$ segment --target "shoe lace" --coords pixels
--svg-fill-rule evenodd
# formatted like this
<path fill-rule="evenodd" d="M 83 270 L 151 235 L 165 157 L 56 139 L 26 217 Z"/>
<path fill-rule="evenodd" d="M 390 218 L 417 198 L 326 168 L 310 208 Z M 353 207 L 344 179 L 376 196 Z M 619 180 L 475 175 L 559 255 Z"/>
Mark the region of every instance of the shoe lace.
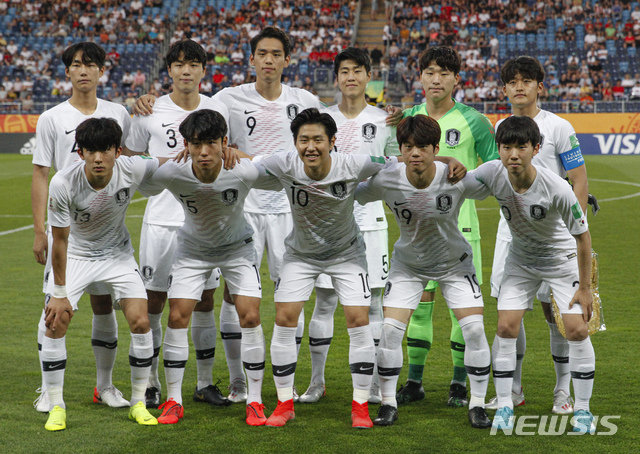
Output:
<path fill-rule="evenodd" d="M 36 389 L 36 393 L 37 393 L 40 395 L 34 400 L 33 405 L 35 408 L 45 397 L 46 393 L 46 389 L 43 389 L 40 387 Z"/>

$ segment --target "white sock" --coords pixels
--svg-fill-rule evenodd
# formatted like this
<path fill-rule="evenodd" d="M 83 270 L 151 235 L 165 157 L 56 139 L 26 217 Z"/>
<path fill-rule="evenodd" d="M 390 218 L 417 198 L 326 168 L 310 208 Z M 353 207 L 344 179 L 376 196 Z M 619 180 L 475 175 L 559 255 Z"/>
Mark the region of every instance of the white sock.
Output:
<path fill-rule="evenodd" d="M 295 339 L 296 343 L 296 355 L 299 355 L 299 351 L 301 346 L 301 343 L 304 332 L 305 322 L 305 318 L 304 311 L 303 309 L 300 313 L 297 326 L 296 329 Z"/>
<path fill-rule="evenodd" d="M 270 347 L 274 380 L 278 395 L 279 400 L 284 402 L 293 398 L 293 386 L 296 366 L 297 366 L 296 346 L 295 339 L 296 327 L 285 327 L 274 325 L 271 347 Z M 291 394 L 289 398 L 289 390 Z"/>
<path fill-rule="evenodd" d="M 235 305 L 223 300 L 220 311 L 220 332 L 227 363 L 231 383 L 237 380 L 246 381 L 241 358 L 241 347 L 242 333 L 238 316 Z"/>
<path fill-rule="evenodd" d="M 570 386 L 571 376 L 569 364 L 569 345 L 567 339 L 563 337 L 559 331 L 556 323 L 551 323 L 547 322 L 550 330 L 550 348 L 554 364 L 556 375 L 556 384 L 554 390 L 554 394 L 560 390 L 562 390 L 568 395 L 570 395 Z"/>
<path fill-rule="evenodd" d="M 208 386 L 213 385 L 212 372 L 214 366 L 216 342 L 216 324 L 214 310 L 206 312 L 193 311 L 192 315 L 191 326 L 191 335 L 196 355 L 197 365 L 197 389 L 202 389 Z"/>
<path fill-rule="evenodd" d="M 520 329 L 516 344 L 516 366 L 514 374 L 512 387 L 512 391 L 518 394 L 520 394 L 522 390 L 522 370 L 523 360 L 525 355 L 526 349 L 526 336 L 524 324 L 524 319 L 521 319 Z"/>
<path fill-rule="evenodd" d="M 575 400 L 574 411 L 583 410 L 589 411 L 589 401 L 592 395 L 595 371 L 595 353 L 589 336 L 587 338 L 581 341 L 569 341 L 569 362 L 575 396 Z"/>
<path fill-rule="evenodd" d="M 383 328 L 377 355 L 378 369 L 382 399 L 382 405 L 390 405 L 397 408 L 396 393 L 397 383 L 399 375 L 402 369 L 403 359 L 402 343 L 407 325 L 395 319 L 386 317 L 384 320 Z"/>
<path fill-rule="evenodd" d="M 479 406 L 483 408 L 488 385 L 491 361 L 491 355 L 488 343 L 485 334 L 482 314 L 474 314 L 462 318 L 459 322 L 465 343 L 464 363 L 470 382 L 470 391 L 471 397 L 469 403 L 469 409 Z"/>
<path fill-rule="evenodd" d="M 37 333 L 38 353 L 40 365 L 41 377 L 41 391 L 46 390 L 46 385 L 45 383 L 42 365 L 42 346 L 44 338 L 46 333 L 45 316 L 45 311 L 43 310 L 38 324 Z"/>
<path fill-rule="evenodd" d="M 161 384 L 158 373 L 159 359 L 160 350 L 162 346 L 162 326 L 161 321 L 162 317 L 162 313 L 158 314 L 154 314 L 148 313 L 152 335 L 153 345 L 153 353 L 151 369 L 149 380 L 149 387 L 155 387 L 160 390 L 161 388 Z"/>
<path fill-rule="evenodd" d="M 66 408 L 63 398 L 63 393 L 64 377 L 67 359 L 66 342 L 66 337 L 54 339 L 45 336 L 42 343 L 41 358 L 42 358 L 44 385 L 48 392 L 51 405 L 51 408 L 58 406 Z"/>
<path fill-rule="evenodd" d="M 248 389 L 247 399 L 247 403 L 254 403 L 252 402 L 262 403 L 261 394 L 264 376 L 265 360 L 266 355 L 264 333 L 260 324 L 256 327 L 252 328 L 242 328 L 242 358 L 244 367 L 246 372 Z"/>
<path fill-rule="evenodd" d="M 516 363 L 516 339 L 502 338 L 496 334 L 492 347 L 493 361 L 493 375 L 494 383 L 498 400 L 498 408 L 506 407 L 513 408 L 513 402 L 511 396 L 512 384 Z"/>
<path fill-rule="evenodd" d="M 92 335 L 91 342 L 96 364 L 97 379 L 96 386 L 98 390 L 102 390 L 112 385 L 112 373 L 115 363 L 117 351 L 118 327 L 115 311 L 105 315 L 99 315 L 93 314 L 92 323 Z"/>
<path fill-rule="evenodd" d="M 316 300 L 313 314 L 309 324 L 309 348 L 311 356 L 312 369 L 311 374 L 311 383 L 318 384 L 324 384 L 325 380 L 324 373 L 329 349 L 333 335 L 333 331 L 334 327 L 333 322 L 334 313 L 338 303 L 338 298 L 334 289 L 316 288 Z"/>
<path fill-rule="evenodd" d="M 349 362 L 354 390 L 354 400 L 360 404 L 367 402 L 373 374 L 375 349 L 369 325 L 359 326 L 347 330 L 350 337 L 349 354 Z"/>
<path fill-rule="evenodd" d="M 369 324 L 374 342 L 375 350 L 375 354 L 374 358 L 377 362 L 377 352 L 382 332 L 383 320 L 384 318 L 382 306 L 383 296 L 383 288 L 373 288 L 371 291 L 371 303 L 369 311 Z M 378 367 L 374 364 L 374 373 L 372 379 L 372 385 L 379 385 Z"/>
<path fill-rule="evenodd" d="M 145 392 L 148 384 L 153 352 L 153 342 L 151 330 L 148 332 L 143 334 L 131 333 L 131 340 L 129 354 L 129 358 L 131 369 L 131 381 L 132 391 L 130 403 L 133 407 L 136 403 L 145 401 Z"/>
<path fill-rule="evenodd" d="M 182 404 L 182 394 L 181 392 L 185 368 L 189 355 L 188 334 L 186 329 L 173 329 L 167 326 L 163 347 L 163 355 L 166 381 L 167 385 L 167 400 L 173 398 L 177 403 Z"/>

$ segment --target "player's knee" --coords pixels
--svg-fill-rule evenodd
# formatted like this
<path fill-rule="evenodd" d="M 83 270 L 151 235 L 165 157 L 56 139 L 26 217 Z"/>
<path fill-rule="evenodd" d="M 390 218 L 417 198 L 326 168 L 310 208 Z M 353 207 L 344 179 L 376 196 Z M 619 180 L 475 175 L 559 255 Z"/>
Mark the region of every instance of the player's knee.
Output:
<path fill-rule="evenodd" d="M 519 329 L 519 323 L 514 323 L 510 320 L 499 320 L 497 328 L 497 336 L 504 338 L 517 338 Z"/>
<path fill-rule="evenodd" d="M 240 326 L 244 328 L 252 328 L 257 326 L 261 323 L 259 311 L 253 309 L 241 314 L 239 314 L 239 318 Z"/>
<path fill-rule="evenodd" d="M 171 307 L 168 320 L 168 326 L 174 329 L 183 329 L 188 327 L 192 312 L 191 310 L 183 307 L 175 307 Z"/>
<path fill-rule="evenodd" d="M 129 323 L 130 327 L 130 331 L 135 334 L 142 334 L 146 333 L 150 330 L 150 326 L 149 321 L 147 314 L 142 314 L 142 315 L 132 318 Z"/>
<path fill-rule="evenodd" d="M 581 323 L 583 324 L 569 325 L 565 324 L 565 332 L 567 340 L 572 341 L 582 341 L 588 337 L 588 327 L 586 323 Z"/>
<path fill-rule="evenodd" d="M 476 321 L 464 326 L 462 329 L 462 333 L 464 340 L 467 345 L 476 345 L 480 343 L 485 337 L 484 327 L 482 322 Z"/>

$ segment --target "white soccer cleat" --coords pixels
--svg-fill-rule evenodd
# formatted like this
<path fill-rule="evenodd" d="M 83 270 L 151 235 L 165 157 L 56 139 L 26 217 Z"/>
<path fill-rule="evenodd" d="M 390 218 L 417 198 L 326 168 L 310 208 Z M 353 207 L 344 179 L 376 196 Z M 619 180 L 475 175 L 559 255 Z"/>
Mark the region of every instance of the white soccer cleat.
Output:
<path fill-rule="evenodd" d="M 319 401 L 322 397 L 326 395 L 326 389 L 324 384 L 311 383 L 306 392 L 299 397 L 299 402 L 304 403 L 315 403 Z"/>
<path fill-rule="evenodd" d="M 511 395 L 514 408 L 520 406 L 525 405 L 526 401 L 524 396 L 523 389 L 521 386 L 520 393 L 514 393 L 513 390 Z M 484 408 L 488 410 L 497 410 L 497 396 L 491 399 L 486 403 Z"/>
<path fill-rule="evenodd" d="M 380 384 L 373 383 L 370 389 L 370 393 L 368 401 L 369 404 L 379 404 L 382 402 L 382 398 L 381 391 L 379 385 Z"/>
<path fill-rule="evenodd" d="M 39 412 L 44 413 L 48 413 L 52 410 L 49 397 L 47 389 L 37 388 L 36 392 L 40 394 L 37 399 L 33 402 L 34 408 Z"/>
<path fill-rule="evenodd" d="M 228 386 L 229 392 L 228 398 L 231 402 L 235 403 L 246 402 L 247 398 L 247 387 L 246 382 L 241 379 L 237 379 Z"/>
<path fill-rule="evenodd" d="M 102 390 L 94 389 L 94 393 L 93 402 L 98 403 L 105 404 L 113 408 L 130 407 L 130 402 L 124 398 L 122 394 L 116 387 L 112 385 Z"/>
<path fill-rule="evenodd" d="M 570 395 L 568 395 L 562 390 L 560 390 L 554 394 L 554 401 L 552 409 L 552 414 L 565 415 L 573 414 L 573 400 Z"/>

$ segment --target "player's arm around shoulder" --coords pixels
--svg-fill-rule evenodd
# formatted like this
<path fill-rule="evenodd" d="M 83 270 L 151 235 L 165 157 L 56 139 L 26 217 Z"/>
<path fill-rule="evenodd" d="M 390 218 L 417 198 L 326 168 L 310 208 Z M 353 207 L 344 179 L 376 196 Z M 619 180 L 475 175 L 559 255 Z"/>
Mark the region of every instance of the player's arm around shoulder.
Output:
<path fill-rule="evenodd" d="M 486 185 L 481 181 L 477 179 L 473 170 L 465 175 L 463 179 L 455 186 L 460 190 L 463 197 L 468 199 L 483 200 L 490 196 L 492 194 L 487 185 Z"/>
<path fill-rule="evenodd" d="M 264 164 L 266 158 L 256 157 L 251 161 L 251 165 L 255 168 L 257 175 L 251 187 L 258 189 L 270 190 L 275 191 L 279 191 L 283 189 L 282 183 L 275 173 L 270 170 Z M 276 169 L 279 167 L 272 167 L 272 169 Z"/>
<path fill-rule="evenodd" d="M 374 175 L 365 181 L 358 184 L 355 194 L 355 200 L 362 205 L 379 200 L 383 200 L 384 192 L 384 188 L 382 182 L 384 179 L 385 170 L 384 170 Z"/>
<path fill-rule="evenodd" d="M 180 165 L 176 163 L 170 158 L 153 158 L 145 156 L 139 156 L 132 159 L 140 160 L 144 164 L 143 171 L 143 175 L 137 191 L 145 197 L 149 197 L 160 194 L 165 189 L 169 188 L 170 184 L 179 172 Z"/>

